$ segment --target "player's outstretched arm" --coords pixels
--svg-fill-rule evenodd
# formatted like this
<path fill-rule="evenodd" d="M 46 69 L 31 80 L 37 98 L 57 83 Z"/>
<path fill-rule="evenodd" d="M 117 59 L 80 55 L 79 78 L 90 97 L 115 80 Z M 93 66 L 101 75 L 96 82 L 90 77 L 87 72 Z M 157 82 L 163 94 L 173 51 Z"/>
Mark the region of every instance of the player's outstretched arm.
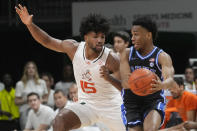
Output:
<path fill-rule="evenodd" d="M 17 6 L 15 7 L 16 11 L 19 16 L 21 20 L 27 27 L 34 39 L 39 43 L 45 47 L 46 47 L 52 50 L 59 52 L 64 52 L 68 54 L 69 54 L 74 51 L 71 49 L 75 49 L 74 45 L 72 45 L 76 42 L 72 40 L 64 40 L 66 41 L 59 40 L 54 38 L 49 35 L 44 31 L 36 25 L 33 22 L 33 15 L 30 15 L 26 7 L 19 4 L 17 8 Z"/>

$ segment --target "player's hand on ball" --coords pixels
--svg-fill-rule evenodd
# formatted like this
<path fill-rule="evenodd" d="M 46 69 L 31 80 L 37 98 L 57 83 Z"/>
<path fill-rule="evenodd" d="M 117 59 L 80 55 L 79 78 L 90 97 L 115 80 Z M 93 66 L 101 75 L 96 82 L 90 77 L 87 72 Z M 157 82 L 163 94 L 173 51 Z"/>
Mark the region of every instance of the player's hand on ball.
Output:
<path fill-rule="evenodd" d="M 15 5 L 15 9 L 21 20 L 25 25 L 29 25 L 33 23 L 32 22 L 33 15 L 29 15 L 27 8 L 24 6 L 24 7 L 19 4 L 18 7 L 16 6 Z"/>
<path fill-rule="evenodd" d="M 157 91 L 164 89 L 164 85 L 158 76 L 155 76 L 158 78 L 156 79 L 151 80 L 154 82 L 150 85 L 152 86 L 151 90 L 156 92 Z"/>

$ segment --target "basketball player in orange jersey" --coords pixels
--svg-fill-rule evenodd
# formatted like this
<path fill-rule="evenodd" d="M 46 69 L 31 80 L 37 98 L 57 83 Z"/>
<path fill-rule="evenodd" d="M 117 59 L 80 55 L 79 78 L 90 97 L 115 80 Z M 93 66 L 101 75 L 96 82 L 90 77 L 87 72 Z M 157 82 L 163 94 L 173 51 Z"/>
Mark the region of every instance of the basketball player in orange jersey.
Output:
<path fill-rule="evenodd" d="M 120 49 L 120 71 L 122 82 L 123 88 L 122 93 L 123 101 L 122 110 L 123 120 L 125 124 L 128 131 L 155 131 L 159 129 L 163 122 L 164 116 L 165 100 L 164 93 L 163 89 L 169 89 L 173 83 L 173 79 L 174 69 L 172 63 L 171 57 L 165 52 L 161 49 L 157 47 L 153 44 L 156 38 L 157 30 L 156 23 L 151 20 L 147 18 L 139 18 L 133 21 L 133 25 L 131 29 L 132 38 L 131 38 L 133 46 L 130 48 L 124 48 Z M 150 70 L 158 76 L 157 80 L 152 80 L 156 83 L 152 85 L 153 89 L 155 93 L 145 96 L 140 96 L 136 95 L 129 89 L 128 80 L 128 74 L 139 68 L 145 68 Z"/>
<path fill-rule="evenodd" d="M 119 72 L 119 61 L 118 57 L 111 53 L 109 49 L 104 46 L 105 40 L 105 36 L 109 29 L 109 25 L 106 19 L 100 15 L 93 14 L 83 19 L 80 28 L 80 32 L 85 41 L 79 43 L 74 40 L 59 40 L 52 37 L 45 32 L 37 26 L 32 22 L 33 15 L 29 15 L 26 7 L 19 5 L 19 7 L 15 7 L 17 13 L 22 21 L 27 27 L 34 39 L 39 43 L 45 47 L 58 52 L 66 53 L 72 61 L 73 65 L 74 73 L 78 89 L 78 101 L 72 105 L 66 108 L 62 109 L 56 117 L 54 123 L 54 131 L 67 131 L 72 129 L 76 129 L 81 127 L 91 125 L 98 121 L 105 123 L 108 127 L 110 131 L 124 131 L 125 127 L 122 121 L 121 116 L 121 112 L 120 107 L 122 103 L 120 92 L 115 88 L 121 89 L 121 84 L 119 80 L 115 79 Z M 114 76 L 105 75 L 106 69 L 112 72 Z"/>

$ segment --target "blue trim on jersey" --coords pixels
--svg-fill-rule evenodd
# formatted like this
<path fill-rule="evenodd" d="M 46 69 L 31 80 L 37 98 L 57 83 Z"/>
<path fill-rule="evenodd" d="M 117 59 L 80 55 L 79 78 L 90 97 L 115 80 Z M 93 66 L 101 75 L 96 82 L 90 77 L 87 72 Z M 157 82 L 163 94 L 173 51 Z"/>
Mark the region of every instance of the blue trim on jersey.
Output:
<path fill-rule="evenodd" d="M 121 93 L 122 99 L 124 99 L 124 96 L 123 98 L 125 91 L 124 93 L 124 88 L 122 88 Z"/>
<path fill-rule="evenodd" d="M 133 49 L 133 45 L 130 49 L 129 60 L 130 62 L 132 55 Z"/>
<path fill-rule="evenodd" d="M 157 109 L 162 111 L 163 120 L 162 121 L 160 125 L 160 128 L 163 124 L 165 119 L 165 112 L 166 102 L 166 98 L 164 94 L 164 90 L 162 90 L 160 94 L 163 98 L 164 100 L 163 104 L 161 101 L 158 105 L 157 108 Z"/>
<path fill-rule="evenodd" d="M 121 106 L 121 117 L 125 126 L 127 125 L 126 111 L 125 109 L 124 102 Z M 124 97 L 123 97 L 125 93 L 124 91 L 124 87 L 123 89 L 122 87 L 121 96 L 124 101 Z"/>
<path fill-rule="evenodd" d="M 127 123 L 126 112 L 124 104 L 122 104 L 121 107 L 121 117 L 124 124 L 126 127 Z"/>
<path fill-rule="evenodd" d="M 138 120 L 134 122 L 128 122 L 128 125 L 135 125 L 142 122 L 143 121 Z"/>
<path fill-rule="evenodd" d="M 156 46 L 152 51 L 152 52 L 145 56 L 144 57 L 140 55 L 138 51 L 136 49 L 136 53 L 139 58 L 143 60 L 149 57 L 154 53 L 157 48 Z"/>
<path fill-rule="evenodd" d="M 160 53 L 164 51 L 162 49 L 157 53 L 156 60 L 156 64 L 159 70 L 162 71 L 158 64 L 158 58 Z"/>

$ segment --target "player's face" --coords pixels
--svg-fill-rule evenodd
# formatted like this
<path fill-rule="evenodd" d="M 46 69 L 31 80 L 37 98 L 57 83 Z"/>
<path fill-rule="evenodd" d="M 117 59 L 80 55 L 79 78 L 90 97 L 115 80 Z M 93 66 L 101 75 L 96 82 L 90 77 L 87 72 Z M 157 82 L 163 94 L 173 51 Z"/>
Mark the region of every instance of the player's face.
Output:
<path fill-rule="evenodd" d="M 64 107 L 66 105 L 67 99 L 62 93 L 63 92 L 59 92 L 54 94 L 54 99 L 56 107 L 60 109 Z"/>
<path fill-rule="evenodd" d="M 86 42 L 88 47 L 94 51 L 98 53 L 101 51 L 105 42 L 105 34 L 101 32 L 96 33 L 92 31 L 90 32 L 84 36 Z"/>
<path fill-rule="evenodd" d="M 37 111 L 39 108 L 41 103 L 37 96 L 35 95 L 31 95 L 33 96 L 29 96 L 28 101 L 29 105 L 32 109 Z"/>
<path fill-rule="evenodd" d="M 133 44 L 135 49 L 138 50 L 145 48 L 144 46 L 145 46 L 147 41 L 149 41 L 150 37 L 150 32 L 149 32 L 144 28 L 138 25 L 134 25 L 131 30 L 132 37 L 131 40 L 132 40 L 132 44 Z"/>
<path fill-rule="evenodd" d="M 182 91 L 180 86 L 175 82 L 173 83 L 173 87 L 169 89 L 173 98 L 176 99 L 178 99 L 181 95 L 181 91 Z"/>
<path fill-rule="evenodd" d="M 128 42 L 125 42 L 121 37 L 117 36 L 115 36 L 114 39 L 114 49 L 117 53 L 118 52 L 122 49 L 128 47 Z"/>

